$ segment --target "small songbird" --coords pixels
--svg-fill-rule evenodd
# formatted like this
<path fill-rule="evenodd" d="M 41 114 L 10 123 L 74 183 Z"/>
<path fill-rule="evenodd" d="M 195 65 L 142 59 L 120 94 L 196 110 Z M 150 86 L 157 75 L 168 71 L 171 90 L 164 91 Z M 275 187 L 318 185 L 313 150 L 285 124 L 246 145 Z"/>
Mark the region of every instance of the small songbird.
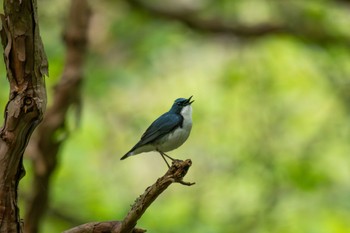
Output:
<path fill-rule="evenodd" d="M 167 161 L 164 156 L 168 157 L 169 159 L 174 160 L 174 159 L 164 153 L 173 150 L 181 146 L 189 137 L 192 126 L 192 109 L 191 104 L 195 101 L 193 100 L 191 101 L 192 96 L 187 99 L 183 98 L 176 99 L 170 110 L 162 115 L 151 124 L 144 133 L 141 138 L 139 142 L 128 152 L 120 159 L 122 160 L 127 158 L 130 156 L 139 154 L 145 152 L 156 151 L 160 153 L 166 163 L 168 167 L 170 167 Z"/>

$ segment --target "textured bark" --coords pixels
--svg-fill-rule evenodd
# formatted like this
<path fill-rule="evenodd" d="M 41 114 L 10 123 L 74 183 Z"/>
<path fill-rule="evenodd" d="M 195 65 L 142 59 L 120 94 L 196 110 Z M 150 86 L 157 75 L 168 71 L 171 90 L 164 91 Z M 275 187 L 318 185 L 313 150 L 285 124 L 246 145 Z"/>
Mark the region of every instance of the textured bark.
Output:
<path fill-rule="evenodd" d="M 169 169 L 164 176 L 160 177 L 153 185 L 148 187 L 142 195 L 136 199 L 130 210 L 126 216 L 123 221 L 103 222 L 93 222 L 84 224 L 68 230 L 62 233 L 137 233 L 146 232 L 146 230 L 135 228 L 137 222 L 142 216 L 149 206 L 155 201 L 157 197 L 161 194 L 173 183 L 179 183 L 190 186 L 195 183 L 184 182 L 183 177 L 187 174 L 188 170 L 192 164 L 190 159 L 184 161 L 180 160 L 174 160 L 172 165 Z"/>
<path fill-rule="evenodd" d="M 1 15 L 2 24 L 1 31 L 1 39 L 4 50 L 4 59 L 7 73 L 7 77 L 10 84 L 10 91 L 9 100 L 6 106 L 4 124 L 0 130 L 0 233 L 22 232 L 22 226 L 19 216 L 19 210 L 17 204 L 17 199 L 18 195 L 17 191 L 19 182 L 25 173 L 22 162 L 23 154 L 32 133 L 41 120 L 46 106 L 46 94 L 44 77 L 48 72 L 48 65 L 42 42 L 39 33 L 36 4 L 36 0 L 24 0 L 20 1 L 8 0 L 4 0 L 4 15 Z"/>
<path fill-rule="evenodd" d="M 83 80 L 82 68 L 85 56 L 87 44 L 87 35 L 90 13 L 90 9 L 86 0 L 72 0 L 66 27 L 64 34 L 64 38 L 66 45 L 66 60 L 64 69 L 61 80 L 55 88 L 53 102 L 52 106 L 48 110 L 41 125 L 37 129 L 28 147 L 28 153 L 33 163 L 33 168 L 34 175 L 32 187 L 32 192 L 27 203 L 27 210 L 25 214 L 25 220 L 24 231 L 27 233 L 34 233 L 38 232 L 40 222 L 47 208 L 48 204 L 50 188 L 50 178 L 57 165 L 58 153 L 63 141 L 67 138 L 68 134 L 65 124 L 68 109 L 74 105 L 78 109 L 80 109 L 80 101 L 82 78 Z"/>

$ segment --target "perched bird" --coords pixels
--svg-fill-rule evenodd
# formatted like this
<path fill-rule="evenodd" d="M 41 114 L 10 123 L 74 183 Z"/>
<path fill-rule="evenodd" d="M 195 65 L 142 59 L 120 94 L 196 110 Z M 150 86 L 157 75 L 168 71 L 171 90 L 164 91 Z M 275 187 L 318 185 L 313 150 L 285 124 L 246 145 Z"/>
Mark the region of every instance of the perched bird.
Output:
<path fill-rule="evenodd" d="M 182 145 L 187 139 L 189 137 L 192 126 L 192 109 L 191 104 L 195 101 L 193 100 L 191 101 L 192 96 L 187 99 L 181 98 L 176 99 L 170 110 L 162 115 L 153 122 L 147 129 L 142 136 L 139 142 L 128 152 L 120 159 L 122 160 L 127 158 L 130 156 L 138 154 L 145 152 L 156 151 L 160 153 L 166 163 L 168 167 L 170 167 L 167 161 L 164 156 L 168 157 L 169 159 L 174 160 L 174 159 L 164 153 L 175 149 Z"/>

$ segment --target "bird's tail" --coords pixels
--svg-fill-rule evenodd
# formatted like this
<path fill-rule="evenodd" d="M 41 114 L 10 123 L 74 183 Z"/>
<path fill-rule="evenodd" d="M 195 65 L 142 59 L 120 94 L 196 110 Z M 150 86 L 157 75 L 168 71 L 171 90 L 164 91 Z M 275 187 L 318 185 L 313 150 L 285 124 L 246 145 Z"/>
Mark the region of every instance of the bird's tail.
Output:
<path fill-rule="evenodd" d="M 125 155 L 120 158 L 120 160 L 123 160 L 127 158 L 132 155 L 133 155 L 132 151 L 129 151 L 129 152 L 125 154 Z"/>
<path fill-rule="evenodd" d="M 122 158 L 121 156 L 120 160 L 123 160 L 127 158 L 128 156 L 129 158 L 129 153 L 125 154 Z"/>

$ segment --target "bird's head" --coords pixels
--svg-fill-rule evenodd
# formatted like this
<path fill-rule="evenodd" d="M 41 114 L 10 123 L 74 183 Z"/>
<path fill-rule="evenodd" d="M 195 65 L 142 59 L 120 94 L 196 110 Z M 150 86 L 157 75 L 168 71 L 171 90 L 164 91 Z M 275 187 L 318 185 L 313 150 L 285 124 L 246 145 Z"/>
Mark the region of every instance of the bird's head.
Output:
<path fill-rule="evenodd" d="M 176 113 L 180 114 L 182 109 L 187 106 L 191 105 L 194 101 L 193 99 L 191 102 L 192 96 L 187 99 L 185 98 L 179 98 L 174 101 L 174 103 L 171 108 L 170 111 Z"/>

